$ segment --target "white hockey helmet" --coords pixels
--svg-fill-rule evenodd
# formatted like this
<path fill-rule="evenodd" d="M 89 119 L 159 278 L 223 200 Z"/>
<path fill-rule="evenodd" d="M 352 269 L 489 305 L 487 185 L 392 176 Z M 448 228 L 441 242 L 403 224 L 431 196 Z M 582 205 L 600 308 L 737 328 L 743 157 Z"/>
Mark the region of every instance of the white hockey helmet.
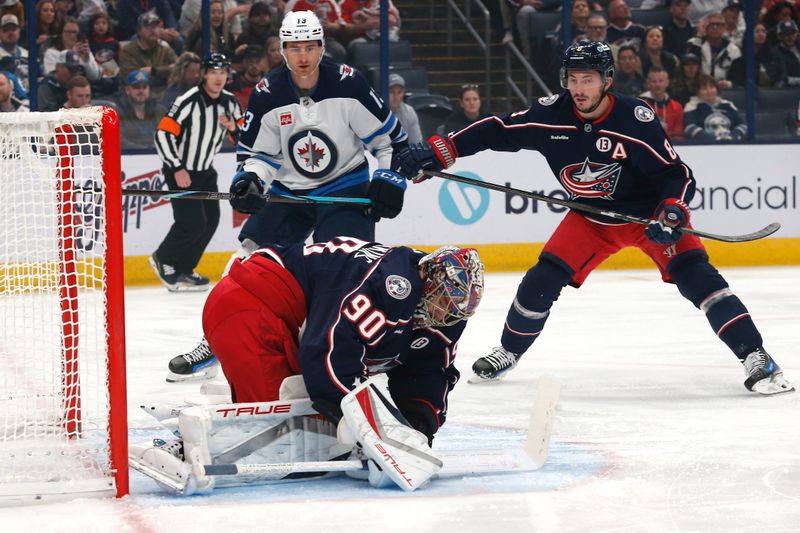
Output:
<path fill-rule="evenodd" d="M 298 11 L 287 13 L 284 17 L 279 33 L 280 40 L 282 49 L 287 42 L 311 41 L 318 40 L 324 42 L 324 35 L 323 28 L 318 18 L 314 12 L 310 11 Z"/>

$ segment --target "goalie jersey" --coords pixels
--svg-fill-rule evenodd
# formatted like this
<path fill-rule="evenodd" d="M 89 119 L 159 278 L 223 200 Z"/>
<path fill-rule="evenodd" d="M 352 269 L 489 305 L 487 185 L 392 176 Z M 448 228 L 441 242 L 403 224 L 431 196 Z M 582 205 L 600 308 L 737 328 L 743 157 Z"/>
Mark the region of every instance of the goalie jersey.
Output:
<path fill-rule="evenodd" d="M 407 136 L 396 117 L 359 72 L 348 66 L 323 59 L 319 67 L 320 76 L 317 86 L 307 94 L 302 94 L 291 81 L 291 74 L 286 65 L 276 68 L 257 84 L 250 97 L 237 150 L 237 157 L 241 170 L 254 172 L 267 183 L 274 181 L 273 192 L 300 191 L 324 194 L 370 180 L 364 148 L 378 159 L 378 168 L 390 168 L 394 144 L 405 143 Z"/>
<path fill-rule="evenodd" d="M 255 252 L 272 258 L 289 271 L 303 290 L 307 307 L 306 319 L 299 345 L 299 360 L 306 386 L 312 399 L 322 398 L 336 404 L 366 376 L 384 372 L 388 374 L 391 393 L 398 405 L 408 402 L 419 402 L 432 409 L 440 426 L 446 418 L 448 394 L 460 377 L 453 365 L 457 343 L 466 325 L 465 319 L 448 327 L 415 327 L 414 313 L 423 293 L 423 282 L 419 273 L 418 263 L 425 253 L 405 247 L 391 247 L 347 237 L 340 237 L 326 243 L 263 248 Z"/>
<path fill-rule="evenodd" d="M 450 136 L 460 158 L 486 149 L 512 152 L 524 149 L 539 151 L 546 159 L 552 171 L 573 201 L 591 206 L 649 218 L 661 200 L 668 198 L 679 198 L 688 204 L 695 192 L 695 181 L 691 171 L 674 150 L 651 107 L 641 99 L 610 93 L 611 105 L 604 115 L 593 121 L 586 121 L 577 115 L 570 93 L 565 91 L 559 95 L 539 98 L 529 109 L 504 116 L 487 117 Z M 606 217 L 583 215 L 604 223 L 617 224 L 621 222 Z"/>

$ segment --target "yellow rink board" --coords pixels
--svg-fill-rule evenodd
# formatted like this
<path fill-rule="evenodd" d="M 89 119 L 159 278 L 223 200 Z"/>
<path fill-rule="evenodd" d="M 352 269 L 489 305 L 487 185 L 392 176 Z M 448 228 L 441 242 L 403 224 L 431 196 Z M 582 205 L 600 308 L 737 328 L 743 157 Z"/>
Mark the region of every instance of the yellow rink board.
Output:
<path fill-rule="evenodd" d="M 703 240 L 713 263 L 717 267 L 749 266 L 800 265 L 800 238 L 771 238 L 745 243 L 726 243 Z M 491 244 L 471 245 L 477 248 L 486 266 L 488 272 L 524 272 L 534 264 L 544 243 L 525 243 L 523 244 Z M 125 257 L 125 284 L 129 286 L 155 284 L 158 280 L 148 264 L 146 256 Z M 609 259 L 600 266 L 601 269 L 634 269 L 655 268 L 651 260 L 637 249 L 625 249 Z M 196 271 L 214 280 L 218 280 L 231 254 L 227 252 L 205 253 Z M 415 246 L 427 251 L 435 249 L 435 245 Z M 469 243 L 452 243 L 468 247 Z"/>

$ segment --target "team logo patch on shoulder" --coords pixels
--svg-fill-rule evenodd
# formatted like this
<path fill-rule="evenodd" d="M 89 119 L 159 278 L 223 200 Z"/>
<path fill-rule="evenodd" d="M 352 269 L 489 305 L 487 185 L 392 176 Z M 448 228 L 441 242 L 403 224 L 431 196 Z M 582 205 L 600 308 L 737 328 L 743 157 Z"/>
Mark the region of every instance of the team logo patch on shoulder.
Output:
<path fill-rule="evenodd" d="M 341 64 L 339 69 L 340 79 L 339 81 L 343 81 L 347 77 L 353 77 L 355 72 L 353 68 L 345 64 Z"/>
<path fill-rule="evenodd" d="M 540 97 L 538 100 L 539 104 L 543 105 L 544 106 L 548 106 L 553 104 L 558 100 L 559 96 L 558 94 L 554 94 L 549 96 L 544 97 Z"/>
<path fill-rule="evenodd" d="M 634 110 L 634 114 L 637 120 L 644 122 L 649 122 L 654 121 L 655 115 L 653 111 L 650 107 L 639 105 Z"/>
<path fill-rule="evenodd" d="M 269 82 L 267 78 L 262 78 L 262 80 L 258 82 L 258 83 L 255 88 L 256 91 L 260 92 L 264 92 L 270 94 L 269 86 Z"/>
<path fill-rule="evenodd" d="M 411 291 L 411 283 L 407 278 L 397 275 L 389 275 L 386 279 L 386 288 L 389 295 L 394 298 L 400 300 L 407 298 Z"/>

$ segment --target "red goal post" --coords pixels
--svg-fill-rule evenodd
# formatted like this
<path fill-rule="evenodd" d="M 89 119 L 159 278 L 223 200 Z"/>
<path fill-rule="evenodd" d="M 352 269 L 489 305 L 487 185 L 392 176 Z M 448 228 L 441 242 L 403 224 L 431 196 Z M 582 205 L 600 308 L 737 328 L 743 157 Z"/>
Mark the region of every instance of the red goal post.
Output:
<path fill-rule="evenodd" d="M 128 493 L 127 432 L 121 193 L 121 165 L 119 119 L 114 109 L 92 107 L 48 113 L 0 113 L 0 502 L 67 498 L 89 495 L 124 495 Z"/>

